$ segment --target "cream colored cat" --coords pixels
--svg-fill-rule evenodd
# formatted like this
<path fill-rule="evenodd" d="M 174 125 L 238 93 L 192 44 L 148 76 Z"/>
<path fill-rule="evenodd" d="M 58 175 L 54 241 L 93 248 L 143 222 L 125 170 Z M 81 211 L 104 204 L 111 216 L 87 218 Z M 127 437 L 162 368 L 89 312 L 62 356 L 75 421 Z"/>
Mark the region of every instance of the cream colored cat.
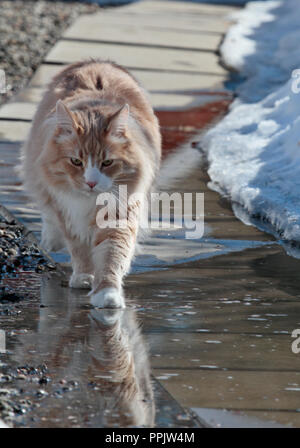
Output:
<path fill-rule="evenodd" d="M 47 250 L 56 251 L 66 246 L 71 255 L 73 272 L 68 285 L 75 288 L 92 287 L 91 302 L 96 307 L 125 307 L 122 291 L 122 278 L 128 272 L 133 255 L 143 207 L 143 202 L 150 190 L 160 164 L 161 140 L 158 123 L 145 92 L 131 74 L 122 67 L 113 63 L 93 60 L 73 64 L 61 71 L 50 84 L 36 112 L 28 139 L 22 150 L 22 173 L 26 188 L 33 194 L 41 209 L 43 222 L 42 243 Z M 120 185 L 128 188 L 128 200 L 122 206 L 127 206 L 127 224 L 121 228 L 100 228 L 97 212 L 96 200 L 99 193 L 110 192 L 120 201 L 117 190 Z M 128 203 L 135 193 L 140 193 L 142 199 Z"/>

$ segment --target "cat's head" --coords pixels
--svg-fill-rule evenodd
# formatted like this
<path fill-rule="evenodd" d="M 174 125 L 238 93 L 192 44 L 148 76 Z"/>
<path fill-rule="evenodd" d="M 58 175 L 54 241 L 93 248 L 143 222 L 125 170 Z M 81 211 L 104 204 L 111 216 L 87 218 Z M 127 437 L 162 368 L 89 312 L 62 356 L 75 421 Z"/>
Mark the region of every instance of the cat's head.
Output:
<path fill-rule="evenodd" d="M 47 177 L 53 185 L 60 186 L 65 189 L 71 189 L 88 195 L 112 190 L 117 185 L 121 183 L 128 183 L 136 177 L 137 171 L 137 165 L 134 155 L 134 147 L 129 127 L 130 116 L 129 107 L 126 103 L 123 107 L 113 110 L 109 106 L 104 106 L 100 109 L 94 106 L 82 105 L 78 108 L 70 109 L 60 100 L 56 104 L 55 115 L 51 118 L 55 128 L 48 145 L 46 156 L 43 161 L 44 168 L 46 166 Z"/>

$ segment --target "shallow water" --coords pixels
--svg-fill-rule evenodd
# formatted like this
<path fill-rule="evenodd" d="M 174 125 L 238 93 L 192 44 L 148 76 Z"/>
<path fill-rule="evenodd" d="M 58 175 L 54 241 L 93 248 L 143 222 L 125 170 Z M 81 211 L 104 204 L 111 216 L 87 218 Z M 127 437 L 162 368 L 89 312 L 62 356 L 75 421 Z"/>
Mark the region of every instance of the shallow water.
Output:
<path fill-rule="evenodd" d="M 96 310 L 88 306 L 86 293 L 71 290 L 62 285 L 62 277 L 55 275 L 44 277 L 42 284 L 37 276 L 31 276 L 30 294 L 31 300 L 21 304 L 22 310 L 21 315 L 2 319 L 2 328 L 6 330 L 7 341 L 6 354 L 0 356 L 5 374 L 0 377 L 1 385 L 13 387 L 16 392 L 15 399 L 19 406 L 21 416 L 14 422 L 17 426 L 44 427 L 88 427 L 169 426 L 174 425 L 195 426 L 194 420 L 182 410 L 151 377 L 147 346 L 141 333 L 139 322 L 134 306 L 124 310 Z M 155 410 L 158 402 L 160 411 Z M 28 407 L 34 409 L 28 413 Z"/>

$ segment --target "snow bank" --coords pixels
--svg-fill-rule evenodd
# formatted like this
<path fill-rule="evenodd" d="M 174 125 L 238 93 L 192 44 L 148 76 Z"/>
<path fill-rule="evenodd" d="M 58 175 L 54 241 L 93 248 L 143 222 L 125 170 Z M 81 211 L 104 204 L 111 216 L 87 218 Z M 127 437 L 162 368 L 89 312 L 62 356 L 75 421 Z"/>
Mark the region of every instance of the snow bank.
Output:
<path fill-rule="evenodd" d="M 202 139 L 201 146 L 206 151 L 209 164 L 209 174 L 211 178 L 211 187 L 230 197 L 240 218 L 242 209 L 247 212 L 242 214 L 243 220 L 250 223 L 244 216 L 257 218 L 270 224 L 271 228 L 279 232 L 283 239 L 300 241 L 300 98 L 298 78 L 291 78 L 292 71 L 300 66 L 299 0 L 260 2 L 250 3 L 243 11 L 233 14 L 237 23 L 230 29 L 221 48 L 221 54 L 225 64 L 238 71 L 246 80 L 237 88 L 239 96 L 234 102 L 228 115 Z"/>

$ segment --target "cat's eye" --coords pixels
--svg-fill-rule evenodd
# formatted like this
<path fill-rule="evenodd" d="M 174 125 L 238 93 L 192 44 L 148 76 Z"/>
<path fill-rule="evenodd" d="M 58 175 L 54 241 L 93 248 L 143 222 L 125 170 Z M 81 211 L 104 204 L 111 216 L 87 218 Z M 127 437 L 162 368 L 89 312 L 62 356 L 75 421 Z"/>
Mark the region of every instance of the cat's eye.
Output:
<path fill-rule="evenodd" d="M 111 165 L 112 165 L 113 161 L 114 160 L 108 159 L 106 160 L 104 160 L 102 164 L 103 167 L 107 167 Z"/>
<path fill-rule="evenodd" d="M 83 164 L 81 160 L 77 158 L 72 158 L 70 159 L 72 163 L 72 164 L 78 167 L 83 166 Z"/>

